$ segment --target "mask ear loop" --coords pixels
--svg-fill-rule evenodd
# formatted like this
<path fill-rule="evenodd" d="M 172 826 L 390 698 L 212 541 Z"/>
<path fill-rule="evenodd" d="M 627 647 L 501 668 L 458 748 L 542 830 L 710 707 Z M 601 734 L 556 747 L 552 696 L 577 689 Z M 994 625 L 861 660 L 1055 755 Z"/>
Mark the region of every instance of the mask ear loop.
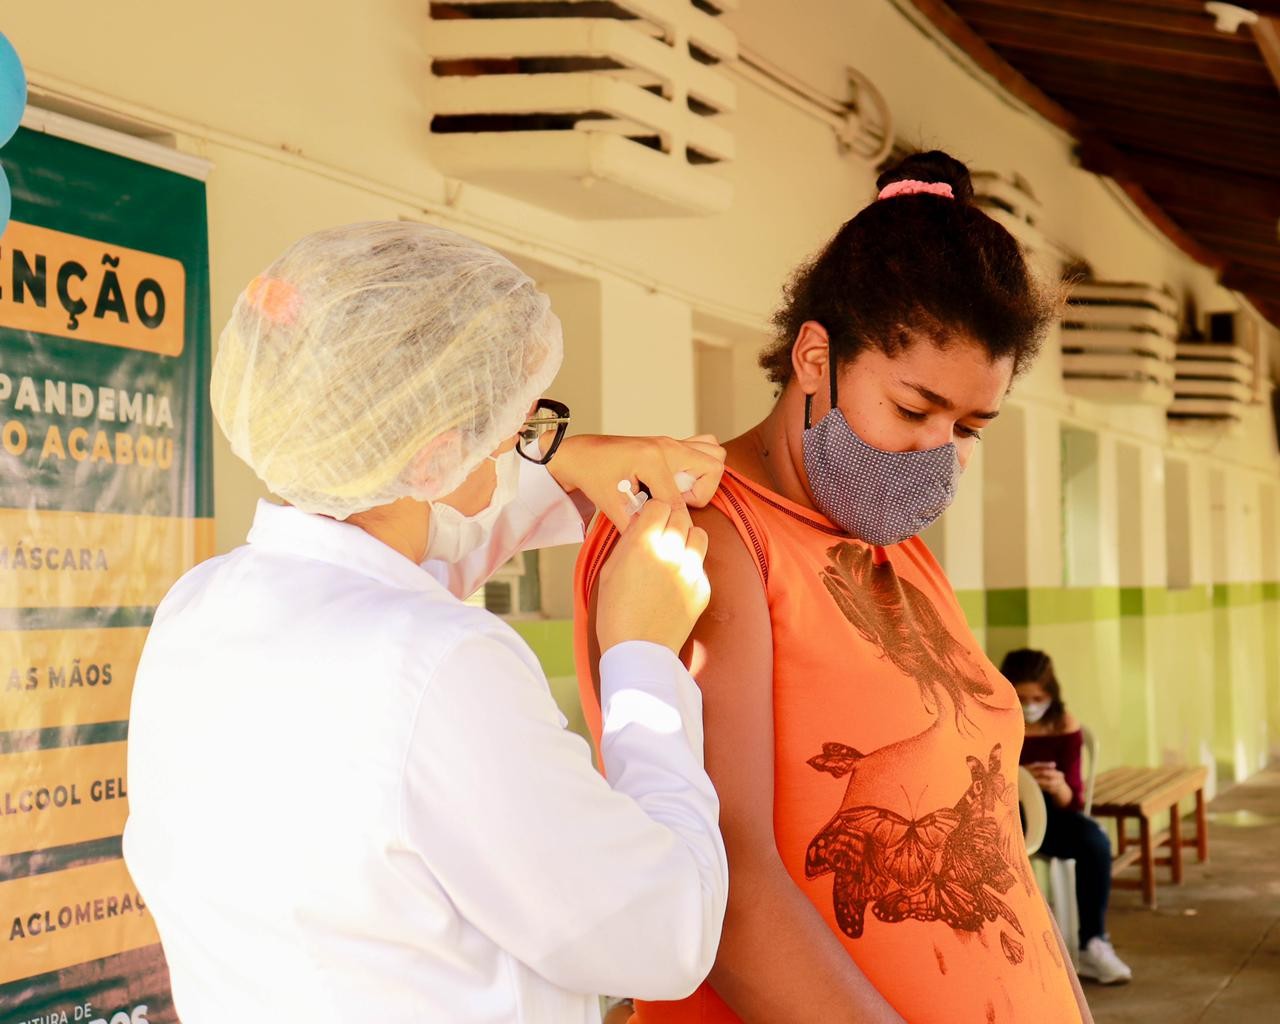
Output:
<path fill-rule="evenodd" d="M 838 405 L 837 371 L 834 352 L 829 348 L 829 361 L 828 366 L 831 409 L 834 410 Z M 804 430 L 811 429 L 811 414 L 813 398 L 813 394 L 806 394 L 804 420 Z"/>

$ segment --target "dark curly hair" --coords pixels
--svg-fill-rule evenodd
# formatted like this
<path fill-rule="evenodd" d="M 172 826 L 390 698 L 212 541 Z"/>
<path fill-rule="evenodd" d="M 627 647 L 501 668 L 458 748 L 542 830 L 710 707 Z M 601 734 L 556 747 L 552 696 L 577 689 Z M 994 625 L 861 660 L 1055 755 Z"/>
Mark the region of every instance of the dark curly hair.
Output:
<path fill-rule="evenodd" d="M 784 291 L 784 302 L 773 318 L 778 338 L 759 358 L 770 380 L 781 386 L 791 380 L 791 351 L 804 322 L 817 321 L 827 330 L 835 357 L 846 365 L 869 345 L 893 357 L 922 336 L 943 347 L 958 336 L 974 339 L 996 360 L 1012 356 L 1016 376 L 1030 365 L 1058 306 L 1052 297 L 1033 280 L 1016 239 L 1002 226 L 973 204 L 973 188 L 967 166 L 942 151 L 911 154 L 878 177 L 877 188 L 906 179 L 951 185 L 955 199 L 920 193 L 874 201 L 841 227 L 824 249 L 797 270 Z"/>

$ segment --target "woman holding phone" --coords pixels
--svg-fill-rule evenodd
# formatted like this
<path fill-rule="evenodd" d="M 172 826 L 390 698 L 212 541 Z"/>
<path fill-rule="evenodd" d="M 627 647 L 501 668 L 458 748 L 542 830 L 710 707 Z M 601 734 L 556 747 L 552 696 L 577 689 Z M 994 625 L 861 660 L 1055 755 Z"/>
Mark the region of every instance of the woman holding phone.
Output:
<path fill-rule="evenodd" d="M 1034 776 L 1044 795 L 1047 811 L 1046 832 L 1039 851 L 1043 855 L 1076 860 L 1076 896 L 1080 921 L 1078 975 L 1109 985 L 1131 981 L 1131 970 L 1116 954 L 1104 927 L 1110 889 L 1112 853 L 1108 836 L 1097 823 L 1083 812 L 1082 756 L 1083 736 L 1081 723 L 1066 708 L 1051 658 L 1043 650 L 1021 649 L 1010 652 L 1002 662 L 1001 671 L 1015 686 L 1025 719 L 1026 735 L 1020 761 Z"/>

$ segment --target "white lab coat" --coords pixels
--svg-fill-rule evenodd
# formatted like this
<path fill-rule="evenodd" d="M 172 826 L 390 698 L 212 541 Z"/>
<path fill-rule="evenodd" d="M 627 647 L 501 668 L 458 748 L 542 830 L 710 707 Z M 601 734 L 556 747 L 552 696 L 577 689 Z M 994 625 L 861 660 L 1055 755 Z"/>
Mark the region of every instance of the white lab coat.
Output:
<path fill-rule="evenodd" d="M 713 965 L 727 894 L 727 862 L 717 826 L 718 800 L 702 768 L 701 696 L 671 652 L 645 642 L 619 645 L 601 659 L 608 783 L 592 769 L 586 743 L 566 730 L 533 653 L 501 619 L 458 599 L 518 549 L 581 539 L 582 517 L 543 469 L 522 465 L 520 497 L 504 514 L 490 546 L 460 565 L 429 574 L 356 527 L 263 502 L 246 546 L 198 566 L 178 582 L 157 611 L 134 686 L 129 749 L 130 812 L 124 854 L 166 947 L 177 1011 L 184 1024 L 377 1021 L 481 1024 L 597 1022 L 599 991 L 662 999 L 683 997 L 697 986 Z"/>

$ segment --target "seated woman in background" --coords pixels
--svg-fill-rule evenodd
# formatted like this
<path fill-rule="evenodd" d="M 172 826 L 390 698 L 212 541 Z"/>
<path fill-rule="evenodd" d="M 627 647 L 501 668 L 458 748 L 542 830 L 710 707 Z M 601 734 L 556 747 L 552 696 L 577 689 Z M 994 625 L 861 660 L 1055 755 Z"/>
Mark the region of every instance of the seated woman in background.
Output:
<path fill-rule="evenodd" d="M 1038 650 L 1024 649 L 1009 652 L 1000 669 L 1017 690 L 1027 728 L 1020 761 L 1034 775 L 1044 794 L 1047 810 L 1047 827 L 1039 854 L 1076 861 L 1076 895 L 1080 922 L 1078 975 L 1106 984 L 1131 981 L 1131 969 L 1117 957 L 1105 930 L 1105 917 L 1110 891 L 1112 853 L 1109 838 L 1102 828 L 1083 812 L 1084 794 L 1081 771 L 1083 736 L 1081 723 L 1066 709 L 1050 656 Z"/>

